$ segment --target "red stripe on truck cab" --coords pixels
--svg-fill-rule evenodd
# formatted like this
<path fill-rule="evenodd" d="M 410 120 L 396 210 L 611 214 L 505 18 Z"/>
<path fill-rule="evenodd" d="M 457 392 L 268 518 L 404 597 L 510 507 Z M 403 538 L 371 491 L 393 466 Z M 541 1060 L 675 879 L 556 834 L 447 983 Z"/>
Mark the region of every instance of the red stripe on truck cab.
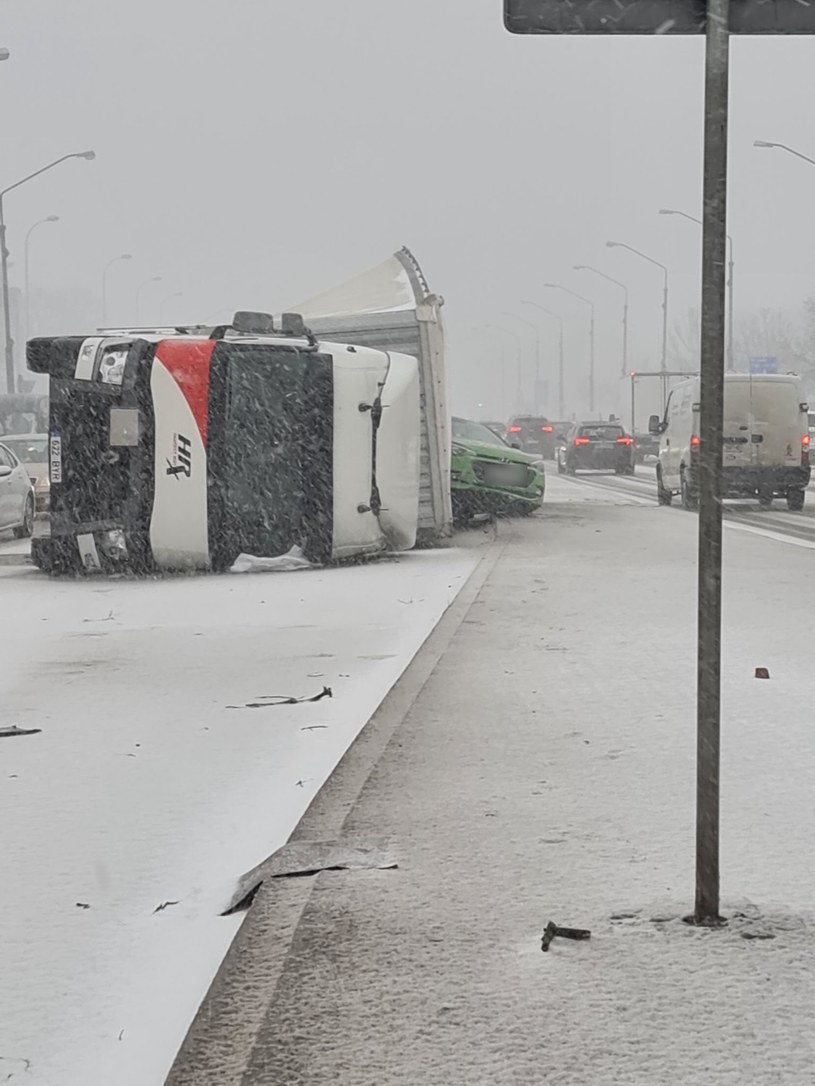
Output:
<path fill-rule="evenodd" d="M 211 357 L 217 342 L 212 340 L 185 342 L 181 340 L 166 340 L 159 343 L 156 349 L 156 357 L 171 374 L 188 403 L 205 448 L 207 444 L 208 402 Z"/>

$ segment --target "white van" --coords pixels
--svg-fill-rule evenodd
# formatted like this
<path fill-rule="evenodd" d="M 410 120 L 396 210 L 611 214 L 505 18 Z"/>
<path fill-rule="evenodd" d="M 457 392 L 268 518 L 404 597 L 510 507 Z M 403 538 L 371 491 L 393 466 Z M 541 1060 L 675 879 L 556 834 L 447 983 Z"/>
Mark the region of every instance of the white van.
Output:
<path fill-rule="evenodd" d="M 762 507 L 770 507 L 774 497 L 785 497 L 790 511 L 803 509 L 806 488 L 810 480 L 808 410 L 800 379 L 793 375 L 763 375 L 727 374 L 724 379 L 723 498 L 757 497 Z M 670 506 L 674 494 L 679 494 L 686 509 L 696 509 L 698 502 L 698 478 L 700 382 L 698 377 L 678 384 L 670 393 L 663 419 L 652 415 L 649 430 L 660 435 L 659 461 L 656 469 L 658 502 Z"/>

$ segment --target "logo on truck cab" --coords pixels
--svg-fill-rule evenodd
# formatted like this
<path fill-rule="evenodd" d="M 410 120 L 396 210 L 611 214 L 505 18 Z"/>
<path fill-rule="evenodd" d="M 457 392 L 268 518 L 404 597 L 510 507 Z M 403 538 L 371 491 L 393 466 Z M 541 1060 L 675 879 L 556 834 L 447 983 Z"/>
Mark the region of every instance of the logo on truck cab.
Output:
<path fill-rule="evenodd" d="M 191 440 L 182 434 L 176 432 L 173 436 L 173 454 L 171 459 L 167 459 L 166 475 L 178 477 L 182 475 L 190 479 L 192 470 L 191 447 Z"/>

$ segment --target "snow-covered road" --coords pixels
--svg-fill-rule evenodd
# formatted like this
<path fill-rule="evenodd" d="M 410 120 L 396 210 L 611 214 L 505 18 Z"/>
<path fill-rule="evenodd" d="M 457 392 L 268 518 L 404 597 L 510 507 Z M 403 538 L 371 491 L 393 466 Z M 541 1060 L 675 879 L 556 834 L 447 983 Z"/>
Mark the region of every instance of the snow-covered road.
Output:
<path fill-rule="evenodd" d="M 219 917 L 237 878 L 284 842 L 322 783 L 406 666 L 473 569 L 478 554 L 453 550 L 405 555 L 398 561 L 327 571 L 142 581 L 51 581 L 20 561 L 26 545 L 7 542 L 0 565 L 2 640 L 0 659 L 0 727 L 41 728 L 40 734 L 0 739 L 0 817 L 3 827 L 0 922 L 0 1080 L 43 1086 L 153 1086 L 161 1081 L 240 920 Z M 327 684 L 335 696 L 307 704 L 242 709 L 265 695 L 313 696 Z"/>

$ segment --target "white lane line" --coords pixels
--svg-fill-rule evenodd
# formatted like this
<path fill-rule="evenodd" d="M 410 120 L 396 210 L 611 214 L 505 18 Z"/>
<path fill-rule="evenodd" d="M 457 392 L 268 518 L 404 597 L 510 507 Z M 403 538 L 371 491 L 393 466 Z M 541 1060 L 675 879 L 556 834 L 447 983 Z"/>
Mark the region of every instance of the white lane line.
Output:
<path fill-rule="evenodd" d="M 815 541 L 808 541 L 802 538 L 790 535 L 783 534 L 745 524 L 741 524 L 727 518 L 725 518 L 723 522 L 726 527 L 740 531 L 746 532 L 784 543 L 789 544 L 807 549 L 811 549 L 815 550 Z"/>

